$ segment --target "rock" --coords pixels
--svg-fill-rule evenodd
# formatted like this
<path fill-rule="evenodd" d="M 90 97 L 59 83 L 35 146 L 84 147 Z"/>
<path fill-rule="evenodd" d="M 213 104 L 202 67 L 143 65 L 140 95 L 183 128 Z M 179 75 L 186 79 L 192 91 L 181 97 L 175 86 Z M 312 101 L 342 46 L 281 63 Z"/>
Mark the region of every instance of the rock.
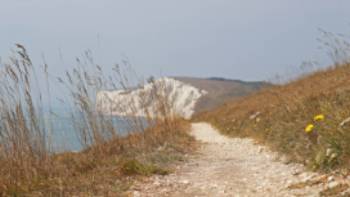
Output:
<path fill-rule="evenodd" d="M 153 185 L 158 186 L 162 185 L 161 184 L 157 179 L 156 181 L 154 181 Z"/>
<path fill-rule="evenodd" d="M 262 148 L 264 147 L 259 147 L 258 152 L 261 153 L 262 153 L 264 149 Z"/>
<path fill-rule="evenodd" d="M 212 184 L 211 187 L 214 188 L 218 188 L 218 185 L 214 184 Z"/>
<path fill-rule="evenodd" d="M 286 185 L 290 185 L 294 183 L 293 182 L 292 180 L 286 180 Z"/>
<path fill-rule="evenodd" d="M 327 179 L 328 182 L 330 182 L 334 181 L 334 177 L 333 176 L 329 176 Z"/>
<path fill-rule="evenodd" d="M 257 118 L 261 113 L 262 112 L 257 111 L 259 112 L 253 113 L 255 114 L 250 115 L 249 119 L 252 120 Z"/>
<path fill-rule="evenodd" d="M 302 178 L 302 182 L 305 182 L 310 180 L 310 178 L 311 180 L 313 176 L 311 175 L 309 175 L 305 173 L 305 175 L 301 177 L 304 177 Z"/>
<path fill-rule="evenodd" d="M 333 182 L 330 182 L 327 184 L 327 188 L 332 189 L 339 185 L 339 183 L 335 181 L 331 181 Z"/>
<path fill-rule="evenodd" d="M 338 126 L 342 127 L 346 125 L 346 124 L 350 122 L 350 117 L 349 117 L 345 119 L 340 123 L 340 125 Z"/>
<path fill-rule="evenodd" d="M 164 77 L 148 83 L 136 89 L 130 90 L 103 91 L 99 91 L 96 96 L 96 106 L 99 111 L 106 115 L 129 116 L 151 117 L 156 118 L 164 118 L 163 114 L 159 112 L 158 102 L 154 102 L 153 99 L 158 97 L 158 95 L 165 95 L 162 99 L 169 103 L 172 114 L 187 119 L 191 118 L 195 111 L 194 107 L 201 97 L 207 94 L 206 90 L 201 90 L 193 86 L 171 78 Z M 130 105 L 134 106 L 136 107 L 130 107 Z"/>
<path fill-rule="evenodd" d="M 279 159 L 282 163 L 286 164 L 290 163 L 290 161 L 288 157 L 284 155 L 282 155 L 282 157 L 281 155 Z"/>
<path fill-rule="evenodd" d="M 301 174 L 302 172 L 299 170 L 293 170 L 292 174 L 293 176 L 297 176 Z"/>
<path fill-rule="evenodd" d="M 141 196 L 140 192 L 136 191 L 133 192 L 133 197 L 140 197 Z"/>
<path fill-rule="evenodd" d="M 188 180 L 183 180 L 179 183 L 185 184 L 186 185 L 190 183 L 190 181 Z"/>
<path fill-rule="evenodd" d="M 217 192 L 220 194 L 225 194 L 226 193 L 225 190 L 221 190 Z"/>

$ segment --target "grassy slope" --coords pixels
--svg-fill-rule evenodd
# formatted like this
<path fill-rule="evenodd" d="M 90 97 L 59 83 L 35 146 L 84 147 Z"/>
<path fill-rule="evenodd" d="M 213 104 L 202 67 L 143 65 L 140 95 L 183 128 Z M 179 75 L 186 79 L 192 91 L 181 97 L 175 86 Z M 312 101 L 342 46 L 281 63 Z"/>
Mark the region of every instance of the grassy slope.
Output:
<path fill-rule="evenodd" d="M 209 121 L 217 127 L 225 134 L 232 136 L 247 137 L 252 137 L 258 141 L 267 145 L 273 149 L 287 155 L 291 159 L 305 164 L 315 169 L 329 170 L 336 168 L 349 168 L 350 158 L 350 123 L 340 126 L 341 122 L 350 116 L 350 65 L 345 65 L 318 72 L 282 86 L 274 87 L 264 90 L 251 96 L 248 96 L 237 101 L 230 102 L 212 111 L 199 115 L 198 119 Z M 304 130 L 307 124 L 315 124 L 315 129 L 310 133 L 306 133 Z M 316 114 L 325 114 L 325 121 L 314 121 L 313 119 Z"/>
<path fill-rule="evenodd" d="M 180 121 L 173 122 L 171 126 L 163 125 L 148 129 L 143 133 L 133 134 L 125 138 L 117 139 L 106 144 L 99 145 L 78 153 L 65 153 L 52 156 L 42 168 L 32 169 L 36 171 L 34 176 L 10 181 L 4 177 L 0 178 L 0 196 L 7 196 L 94 196 L 119 196 L 132 185 L 133 180 L 154 174 L 166 174 L 170 172 L 173 164 L 184 159 L 183 155 L 194 148 L 191 137 L 186 133 L 189 129 L 189 123 L 184 121 Z M 10 169 L 6 163 L 0 163 L 3 170 Z"/>

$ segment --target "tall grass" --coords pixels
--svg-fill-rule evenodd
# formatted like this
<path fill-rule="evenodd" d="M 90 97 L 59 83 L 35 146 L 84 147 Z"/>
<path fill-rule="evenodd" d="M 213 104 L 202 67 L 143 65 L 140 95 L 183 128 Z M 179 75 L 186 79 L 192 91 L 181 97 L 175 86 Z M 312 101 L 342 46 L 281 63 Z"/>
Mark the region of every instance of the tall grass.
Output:
<path fill-rule="evenodd" d="M 0 195 L 15 196 L 33 194 L 43 197 L 45 192 L 49 191 L 50 195 L 71 195 L 75 192 L 98 192 L 98 185 L 93 182 L 96 173 L 105 178 L 99 182 L 108 186 L 111 182 L 110 170 L 117 172 L 123 169 L 129 169 L 122 159 L 127 158 L 138 162 L 143 165 L 145 155 L 151 155 L 166 144 L 173 144 L 163 150 L 175 152 L 183 150 L 179 145 L 183 143 L 188 143 L 190 139 L 184 132 L 187 128 L 184 122 L 170 114 L 170 105 L 168 100 L 163 97 L 163 87 L 156 87 L 154 94 L 145 96 L 152 96 L 154 101 L 158 103 L 160 116 L 137 117 L 134 112 L 141 107 L 146 111 L 146 106 L 138 106 L 130 105 L 129 113 L 126 119 L 136 133 L 125 136 L 120 136 L 119 127 L 108 112 L 100 110 L 96 102 L 96 94 L 102 90 L 117 89 L 131 90 L 130 80 L 117 65 L 111 74 L 105 75 L 103 67 L 94 63 L 90 53 L 86 53 L 83 60 L 77 59 L 77 66 L 66 72 L 65 76 L 56 78 L 70 95 L 61 103 L 70 107 L 70 118 L 75 128 L 70 132 L 74 132 L 78 135 L 84 151 L 77 153 L 55 153 L 52 144 L 55 140 L 51 134 L 60 131 L 54 131 L 53 122 L 48 121 L 52 115 L 50 88 L 53 79 L 49 72 L 49 68 L 47 64 L 41 67 L 34 66 L 25 48 L 21 45 L 16 45 L 16 52 L 1 69 L 0 86 Z M 147 167 L 143 169 L 154 169 L 149 172 L 157 173 L 161 171 L 156 167 Z M 114 179 L 122 178 L 116 173 Z M 124 168 L 114 168 L 125 164 Z M 79 181 L 86 181 L 85 185 Z M 49 106 L 47 111 L 44 106 Z"/>
<path fill-rule="evenodd" d="M 49 144 L 47 143 L 48 133 L 47 127 L 43 124 L 42 120 L 43 112 L 41 107 L 42 101 L 41 95 L 34 96 L 33 92 L 38 90 L 32 86 L 38 83 L 35 79 L 36 71 L 24 47 L 17 44 L 17 53 L 14 57 L 10 58 L 10 62 L 4 65 L 1 73 L 0 94 L 0 114 L 1 118 L 0 125 L 0 136 L 1 147 L 0 152 L 1 172 L 1 176 L 5 177 L 10 186 L 16 187 L 23 182 L 31 180 L 33 176 L 40 173 L 41 170 L 46 171 L 45 167 L 49 168 L 48 155 L 50 151 Z M 36 166 L 43 166 L 43 168 L 36 168 Z"/>

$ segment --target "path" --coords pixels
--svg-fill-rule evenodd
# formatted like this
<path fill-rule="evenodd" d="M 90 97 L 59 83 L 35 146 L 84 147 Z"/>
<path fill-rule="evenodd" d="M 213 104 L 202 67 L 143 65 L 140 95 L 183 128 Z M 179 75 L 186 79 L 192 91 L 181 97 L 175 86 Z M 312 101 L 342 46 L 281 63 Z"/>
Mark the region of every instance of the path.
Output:
<path fill-rule="evenodd" d="M 275 154 L 256 144 L 250 139 L 229 138 L 222 135 L 216 130 L 206 123 L 196 123 L 192 125 L 192 134 L 198 140 L 203 143 L 198 153 L 193 156 L 173 174 L 166 176 L 157 176 L 153 177 L 146 183 L 138 184 L 134 193 L 135 197 L 140 196 L 144 197 L 159 196 L 189 197 L 200 196 L 273 196 L 317 196 L 322 187 L 318 185 L 312 187 L 305 187 L 302 189 L 287 189 L 291 184 L 296 183 L 316 175 L 305 171 L 301 165 L 293 164 L 285 164 L 277 159 Z"/>

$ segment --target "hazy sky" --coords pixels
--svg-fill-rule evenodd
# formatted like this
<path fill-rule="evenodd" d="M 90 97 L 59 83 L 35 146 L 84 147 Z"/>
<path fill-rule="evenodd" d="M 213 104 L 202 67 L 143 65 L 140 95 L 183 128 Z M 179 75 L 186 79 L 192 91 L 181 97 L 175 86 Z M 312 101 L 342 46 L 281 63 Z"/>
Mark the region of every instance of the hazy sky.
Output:
<path fill-rule="evenodd" d="M 211 76 L 217 76 L 250 80 L 267 80 L 277 73 L 285 73 L 298 67 L 302 61 L 317 60 L 323 65 L 328 64 L 325 52 L 318 49 L 319 44 L 316 40 L 320 35 L 319 28 L 335 32 L 345 33 L 350 32 L 350 0 L 209 0 L 93 0 L 0 0 L 0 56 L 5 58 L 8 54 L 14 43 L 21 43 L 27 47 L 35 62 L 40 62 L 42 53 L 54 68 L 53 72 L 58 73 L 70 66 L 75 56 L 79 56 L 85 49 L 92 49 L 96 62 L 109 66 L 127 57 L 137 72 L 142 75 L 180 75 L 206 77 Z"/>

